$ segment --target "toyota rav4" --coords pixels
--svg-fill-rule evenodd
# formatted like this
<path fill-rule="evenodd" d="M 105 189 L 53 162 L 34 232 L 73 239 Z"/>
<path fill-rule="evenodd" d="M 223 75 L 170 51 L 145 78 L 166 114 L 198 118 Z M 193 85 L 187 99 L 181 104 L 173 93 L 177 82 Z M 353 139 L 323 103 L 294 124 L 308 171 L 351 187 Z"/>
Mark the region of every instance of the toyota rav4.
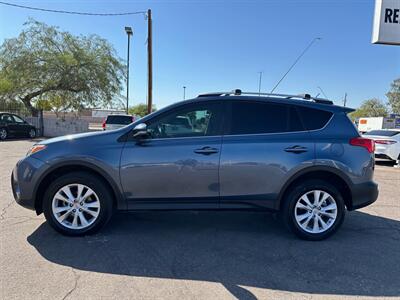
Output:
<path fill-rule="evenodd" d="M 18 162 L 12 173 L 12 187 L 15 199 L 20 205 L 44 214 L 49 224 L 62 234 L 78 236 L 96 232 L 109 220 L 114 210 L 254 210 L 279 212 L 288 228 L 302 239 L 321 240 L 333 234 L 342 224 L 346 210 L 358 209 L 374 202 L 378 195 L 377 184 L 373 182 L 374 164 L 374 141 L 361 137 L 347 115 L 352 109 L 334 105 L 331 101 L 303 95 L 292 95 L 245 93 L 234 91 L 199 95 L 197 98 L 177 103 L 149 115 L 120 129 L 109 131 L 65 136 L 42 141 L 32 147 L 25 158 Z"/>

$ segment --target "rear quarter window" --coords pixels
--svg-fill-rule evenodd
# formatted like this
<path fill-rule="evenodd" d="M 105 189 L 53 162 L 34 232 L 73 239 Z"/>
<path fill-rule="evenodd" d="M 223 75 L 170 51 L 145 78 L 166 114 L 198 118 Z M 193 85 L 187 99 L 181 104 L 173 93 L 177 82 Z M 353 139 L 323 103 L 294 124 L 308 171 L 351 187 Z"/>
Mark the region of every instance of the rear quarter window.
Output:
<path fill-rule="evenodd" d="M 315 130 L 323 128 L 328 122 L 331 118 L 333 114 L 333 113 L 326 111 L 318 109 L 298 106 L 297 109 L 299 113 L 304 125 L 307 130 Z"/>

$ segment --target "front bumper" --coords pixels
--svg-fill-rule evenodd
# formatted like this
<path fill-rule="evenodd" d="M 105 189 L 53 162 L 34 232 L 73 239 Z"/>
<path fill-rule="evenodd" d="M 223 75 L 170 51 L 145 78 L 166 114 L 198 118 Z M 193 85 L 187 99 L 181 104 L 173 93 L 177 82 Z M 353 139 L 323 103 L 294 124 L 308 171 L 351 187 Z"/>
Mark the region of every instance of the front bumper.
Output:
<path fill-rule="evenodd" d="M 14 198 L 17 203 L 22 206 L 29 209 L 35 210 L 35 193 L 37 186 L 39 182 L 40 175 L 43 174 L 44 170 L 47 169 L 47 164 L 37 159 L 30 157 L 26 157 L 18 162 L 14 168 L 11 175 L 11 185 Z"/>
<path fill-rule="evenodd" d="M 371 181 L 370 182 L 366 182 L 361 184 L 357 184 L 352 187 L 352 203 L 350 207 L 348 207 L 348 210 L 353 210 L 361 208 L 369 205 L 373 203 L 377 200 L 379 192 L 378 190 L 378 186 L 375 182 Z"/>

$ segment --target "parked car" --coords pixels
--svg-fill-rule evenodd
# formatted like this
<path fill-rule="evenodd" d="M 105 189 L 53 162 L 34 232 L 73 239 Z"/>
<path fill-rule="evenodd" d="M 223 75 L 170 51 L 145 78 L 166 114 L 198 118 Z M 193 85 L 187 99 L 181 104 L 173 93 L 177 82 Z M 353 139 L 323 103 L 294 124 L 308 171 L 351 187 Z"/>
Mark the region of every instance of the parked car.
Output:
<path fill-rule="evenodd" d="M 306 96 L 277 95 L 250 96 L 237 90 L 233 93 L 218 93 L 201 95 L 197 98 L 177 103 L 147 116 L 130 125 L 117 130 L 83 134 L 46 140 L 34 145 L 25 158 L 18 162 L 12 173 L 12 188 L 16 201 L 23 206 L 44 214 L 49 224 L 63 234 L 77 236 L 96 232 L 109 220 L 114 210 L 179 210 L 184 209 L 233 210 L 255 210 L 280 212 L 288 228 L 303 239 L 320 240 L 332 235 L 342 224 L 346 210 L 353 210 L 369 205 L 377 199 L 378 191 L 377 184 L 373 181 L 374 165 L 374 140 L 362 138 L 347 116 L 352 109 L 333 105 L 331 101 Z M 165 131 L 165 125 L 188 117 L 193 125 L 191 131 Z"/>
<path fill-rule="evenodd" d="M 102 126 L 103 130 L 113 130 L 121 128 L 135 121 L 135 120 L 134 116 L 130 115 L 120 115 L 111 114 L 113 115 L 108 115 L 104 121 L 103 120 Z"/>
<path fill-rule="evenodd" d="M 0 113 L 0 140 L 4 140 L 10 137 L 27 137 L 32 138 L 36 137 L 36 128 L 23 119 L 19 116 L 14 114 L 8 113 Z"/>
<path fill-rule="evenodd" d="M 391 160 L 393 161 L 400 160 L 400 129 L 388 129 L 386 130 L 373 130 L 364 134 L 363 136 L 374 140 L 376 146 L 375 149 L 375 157 L 378 158 Z"/>

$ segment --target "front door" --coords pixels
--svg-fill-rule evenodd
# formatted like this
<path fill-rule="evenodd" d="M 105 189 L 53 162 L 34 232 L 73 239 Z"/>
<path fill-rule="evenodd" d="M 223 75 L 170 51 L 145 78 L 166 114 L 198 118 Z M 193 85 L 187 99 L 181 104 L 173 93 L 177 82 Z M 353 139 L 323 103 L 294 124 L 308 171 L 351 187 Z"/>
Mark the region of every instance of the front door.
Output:
<path fill-rule="evenodd" d="M 149 138 L 139 141 L 132 138 L 126 142 L 121 159 L 120 177 L 125 196 L 128 202 L 128 208 L 133 209 L 159 208 L 164 209 L 195 208 L 217 208 L 219 199 L 219 183 L 218 172 L 221 147 L 221 111 L 220 104 L 209 102 L 198 102 L 184 105 L 166 112 L 146 122 L 149 133 Z"/>
<path fill-rule="evenodd" d="M 12 115 L 14 121 L 13 125 L 15 126 L 16 135 L 21 136 L 27 136 L 29 133 L 30 126 L 22 119 L 18 116 L 16 115 Z"/>

